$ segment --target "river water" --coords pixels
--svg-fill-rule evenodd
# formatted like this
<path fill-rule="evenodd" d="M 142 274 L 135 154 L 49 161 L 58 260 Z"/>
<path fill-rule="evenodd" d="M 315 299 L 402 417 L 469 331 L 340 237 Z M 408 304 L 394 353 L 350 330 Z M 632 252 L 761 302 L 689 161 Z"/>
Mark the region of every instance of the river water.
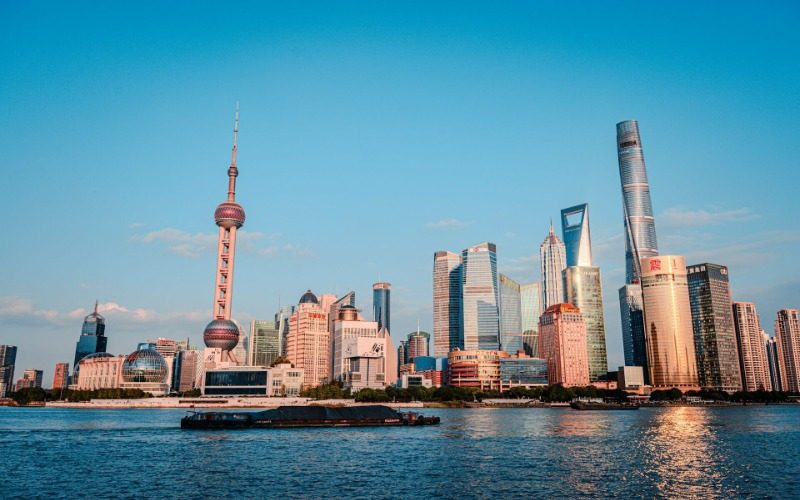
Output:
<path fill-rule="evenodd" d="M 339 498 L 435 498 L 674 497 L 696 498 L 751 497 L 800 498 L 800 409 L 799 405 L 720 408 L 644 408 L 637 411 L 583 412 L 566 409 L 426 409 L 423 413 L 441 416 L 442 425 L 426 427 L 213 431 L 182 431 L 178 424 L 184 410 L 93 410 L 38 408 L 0 408 L 0 498 L 56 497 L 191 498 Z"/>

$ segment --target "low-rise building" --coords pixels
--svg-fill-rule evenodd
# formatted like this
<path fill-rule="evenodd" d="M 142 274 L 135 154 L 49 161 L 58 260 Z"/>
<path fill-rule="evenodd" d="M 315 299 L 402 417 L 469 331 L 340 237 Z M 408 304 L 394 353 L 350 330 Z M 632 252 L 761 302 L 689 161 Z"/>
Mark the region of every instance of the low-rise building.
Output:
<path fill-rule="evenodd" d="M 465 387 L 483 390 L 500 390 L 500 359 L 508 356 L 506 352 L 494 350 L 464 350 L 456 349 L 448 353 L 448 371 L 449 385 L 456 387 Z"/>
<path fill-rule="evenodd" d="M 540 386 L 546 386 L 548 383 L 548 369 L 547 360 L 539 358 L 529 357 L 523 353 L 512 357 L 500 358 L 499 362 L 500 366 L 500 370 L 501 392 L 516 387 L 521 387 L 528 388 Z"/>

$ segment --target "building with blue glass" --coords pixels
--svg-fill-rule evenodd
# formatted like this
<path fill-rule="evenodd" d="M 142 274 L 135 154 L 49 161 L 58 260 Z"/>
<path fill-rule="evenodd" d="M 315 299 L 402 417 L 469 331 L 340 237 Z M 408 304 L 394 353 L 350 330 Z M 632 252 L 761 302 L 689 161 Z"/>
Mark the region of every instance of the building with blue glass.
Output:
<path fill-rule="evenodd" d="M 497 350 L 500 344 L 499 317 L 499 298 L 496 247 L 494 243 L 484 242 L 468 248 L 462 251 L 462 278 L 463 350 Z"/>
<path fill-rule="evenodd" d="M 514 387 L 522 387 L 545 386 L 548 384 L 548 365 L 547 360 L 538 358 L 522 357 L 508 357 L 506 358 L 500 358 L 500 373 L 501 389 L 504 390 Z"/>
<path fill-rule="evenodd" d="M 499 273 L 500 320 L 500 349 L 510 354 L 515 354 L 519 351 L 524 351 L 523 338 L 521 302 L 521 285 L 517 282 L 505 275 Z"/>
<path fill-rule="evenodd" d="M 379 282 L 374 284 L 373 285 L 373 321 L 378 322 L 378 330 L 385 329 L 391 333 L 390 318 L 390 300 L 391 284 L 386 282 Z"/>
<path fill-rule="evenodd" d="M 94 311 L 85 317 L 83 323 L 80 336 L 76 346 L 74 361 L 73 365 L 74 369 L 73 376 L 79 375 L 79 361 L 89 354 L 105 352 L 107 347 L 107 339 L 105 336 L 105 318 L 98 313 L 98 304 L 96 301 Z"/>

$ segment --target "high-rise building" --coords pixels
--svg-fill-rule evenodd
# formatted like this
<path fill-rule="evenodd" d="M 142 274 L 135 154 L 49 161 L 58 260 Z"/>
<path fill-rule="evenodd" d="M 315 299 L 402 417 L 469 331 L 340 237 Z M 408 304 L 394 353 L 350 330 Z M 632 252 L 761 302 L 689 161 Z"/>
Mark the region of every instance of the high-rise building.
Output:
<path fill-rule="evenodd" d="M 644 317 L 641 284 L 627 284 L 619 289 L 619 298 L 622 326 L 625 366 L 642 366 L 645 383 L 650 384 L 649 377 L 644 329 Z"/>
<path fill-rule="evenodd" d="M 170 384 L 172 392 L 183 393 L 199 388 L 198 377 L 201 366 L 202 354 L 196 350 L 181 350 L 176 353 L 174 362 L 172 378 Z"/>
<path fill-rule="evenodd" d="M 242 206 L 235 201 L 235 190 L 238 171 L 236 163 L 239 113 L 237 105 L 233 135 L 232 159 L 228 171 L 228 191 L 226 201 L 219 204 L 214 213 L 215 224 L 219 227 L 217 259 L 213 306 L 213 319 L 206 327 L 203 334 L 205 345 L 210 349 L 217 349 L 221 351 L 220 359 L 226 362 L 242 363 L 246 360 L 237 360 L 232 353 L 239 342 L 240 332 L 238 325 L 231 320 L 234 268 L 237 230 L 245 223 L 245 212 Z"/>
<path fill-rule="evenodd" d="M 684 257 L 672 255 L 643 258 L 641 262 L 641 272 L 647 354 L 650 383 L 655 387 L 687 389 L 697 388 L 699 384 L 686 270 Z"/>
<path fill-rule="evenodd" d="M 784 381 L 782 376 L 778 345 L 777 341 L 775 337 L 770 337 L 766 332 L 762 330 L 762 338 L 764 339 L 770 376 L 770 384 L 773 391 L 784 391 Z"/>
<path fill-rule="evenodd" d="M 539 357 L 547 360 L 548 368 L 548 374 L 547 379 L 550 384 L 560 384 L 566 387 L 573 386 L 585 386 L 590 383 L 589 374 L 589 361 L 587 355 L 586 326 L 580 310 L 571 304 L 562 303 L 553 305 L 547 308 L 540 318 L 539 333 Z"/>
<path fill-rule="evenodd" d="M 262 366 L 269 367 L 276 359 L 280 357 L 283 350 L 281 343 L 282 341 L 281 333 L 273 320 L 251 320 L 250 336 L 249 366 Z"/>
<path fill-rule="evenodd" d="M 43 381 L 43 371 L 31 368 L 24 370 L 22 379 L 17 381 L 16 385 L 15 390 L 18 391 L 23 388 L 41 388 Z"/>
<path fill-rule="evenodd" d="M 468 248 L 462 251 L 462 286 L 463 342 L 465 350 L 497 350 L 499 346 L 499 302 L 496 248 L 494 243 L 484 242 Z"/>
<path fill-rule="evenodd" d="M 347 388 L 353 390 L 368 389 L 383 389 L 390 380 L 396 379 L 394 364 L 388 361 L 395 354 L 387 343 L 388 331 L 385 327 L 379 329 L 377 321 L 365 321 L 354 306 L 348 304 L 339 308 L 339 315 L 334 324 L 332 367 L 332 379 L 341 382 Z"/>
<path fill-rule="evenodd" d="M 538 325 L 540 313 L 540 288 L 538 283 L 520 285 L 521 314 L 523 337 L 523 349 L 528 356 L 536 357 L 538 352 Z"/>
<path fill-rule="evenodd" d="M 290 319 L 290 331 L 287 344 L 287 357 L 296 368 L 304 370 L 303 388 L 308 388 L 317 386 L 330 382 L 330 364 L 331 350 L 330 331 L 328 327 L 328 310 L 309 289 L 301 298 L 298 305 Z M 333 300 L 326 304 L 329 309 Z"/>
<path fill-rule="evenodd" d="M 416 331 L 412 332 L 407 335 L 407 358 L 408 362 L 412 361 L 416 358 L 422 356 L 429 356 L 430 333 L 418 329 Z"/>
<path fill-rule="evenodd" d="M 397 351 L 397 366 L 398 376 L 400 373 L 400 371 L 403 365 L 407 364 L 409 362 L 408 355 L 407 341 L 401 340 L 398 346 Z"/>
<path fill-rule="evenodd" d="M 69 382 L 69 363 L 56 363 L 54 370 L 54 375 L 52 387 L 54 389 L 67 389 Z"/>
<path fill-rule="evenodd" d="M 73 376 L 79 376 L 79 361 L 84 357 L 90 354 L 106 351 L 107 343 L 107 339 L 105 336 L 105 318 L 98 313 L 98 302 L 96 302 L 93 312 L 85 317 L 83 323 L 80 336 L 76 346 L 75 356 L 73 365 L 74 369 Z"/>
<path fill-rule="evenodd" d="M 732 306 L 734 325 L 738 348 L 739 364 L 743 389 L 747 391 L 772 390 L 766 347 L 766 341 L 763 337 L 760 325 L 760 319 L 755 304 L 748 302 L 733 302 Z"/>
<path fill-rule="evenodd" d="M 14 373 L 17 350 L 17 346 L 4 345 L 0 345 L 0 398 L 8 397 L 13 390 L 14 380 Z"/>
<path fill-rule="evenodd" d="M 778 311 L 775 323 L 775 335 L 781 373 L 783 391 L 792 392 L 796 393 L 800 392 L 800 322 L 798 309 L 785 309 Z"/>
<path fill-rule="evenodd" d="M 552 305 L 563 303 L 565 298 L 563 286 L 563 271 L 566 267 L 566 263 L 565 246 L 555 233 L 552 222 L 551 222 L 548 235 L 540 246 L 540 262 L 542 294 L 542 308 L 546 309 Z"/>
<path fill-rule="evenodd" d="M 499 279 L 500 315 L 500 349 L 510 354 L 515 354 L 519 351 L 524 350 L 521 303 L 521 284 L 500 273 Z"/>
<path fill-rule="evenodd" d="M 275 328 L 278 329 L 281 339 L 281 350 L 280 355 L 285 357 L 287 354 L 287 340 L 289 333 L 289 322 L 290 318 L 294 312 L 294 305 L 285 305 L 280 307 L 278 312 L 275 315 Z"/>
<path fill-rule="evenodd" d="M 730 289 L 727 267 L 710 263 L 703 263 L 687 267 L 687 274 L 691 314 L 699 381 L 701 386 L 731 393 L 740 391 L 742 387 Z"/>
<path fill-rule="evenodd" d="M 500 359 L 509 356 L 504 351 L 492 350 L 464 350 L 456 349 L 448 353 L 447 365 L 448 369 L 449 385 L 456 387 L 466 387 L 481 390 L 500 390 Z"/>
<path fill-rule="evenodd" d="M 590 382 L 605 380 L 608 372 L 601 276 L 600 268 L 594 266 L 592 259 L 588 204 L 580 204 L 561 211 L 562 229 L 565 244 L 567 268 L 562 272 L 565 292 L 565 302 L 580 308 L 586 327 Z"/>
<path fill-rule="evenodd" d="M 373 285 L 373 320 L 377 322 L 379 328 L 385 328 L 391 332 L 390 321 L 390 300 L 391 284 L 386 282 L 379 282 L 374 284 Z"/>
<path fill-rule="evenodd" d="M 454 348 L 463 348 L 462 311 L 462 296 L 461 281 L 462 259 L 460 255 L 447 251 L 439 251 L 434 254 L 433 279 L 433 316 L 434 356 L 443 357 Z"/>
<path fill-rule="evenodd" d="M 591 243 L 588 208 L 588 204 L 585 203 L 561 210 L 562 233 L 565 249 L 566 263 L 566 267 L 589 267 L 593 265 Z"/>

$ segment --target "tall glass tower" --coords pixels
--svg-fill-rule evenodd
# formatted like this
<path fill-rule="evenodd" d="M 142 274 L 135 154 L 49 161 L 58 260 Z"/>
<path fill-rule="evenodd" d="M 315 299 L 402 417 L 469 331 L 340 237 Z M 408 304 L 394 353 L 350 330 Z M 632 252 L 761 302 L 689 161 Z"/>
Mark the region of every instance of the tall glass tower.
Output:
<path fill-rule="evenodd" d="M 500 317 L 500 346 L 502 350 L 510 354 L 514 354 L 523 349 L 523 337 L 521 303 L 521 284 L 500 273 L 499 277 Z"/>
<path fill-rule="evenodd" d="M 562 232 L 566 255 L 566 267 L 577 266 L 587 267 L 592 265 L 591 239 L 590 234 L 588 210 L 588 204 L 585 203 L 561 210 Z"/>
<path fill-rule="evenodd" d="M 497 350 L 499 346 L 499 302 L 496 245 L 488 242 L 484 242 L 465 249 L 462 253 L 463 268 L 462 277 L 462 298 L 464 350 Z"/>
<path fill-rule="evenodd" d="M 379 330 L 384 328 L 391 333 L 390 320 L 390 297 L 391 287 L 390 283 L 384 282 L 373 283 L 373 320 L 377 322 Z"/>
<path fill-rule="evenodd" d="M 462 261 L 461 256 L 453 252 L 445 251 L 437 251 L 434 255 L 433 278 L 433 313 L 434 357 L 446 357 L 450 351 L 456 348 L 463 348 L 462 309 L 462 288 L 461 283 Z"/>
<path fill-rule="evenodd" d="M 541 297 L 539 283 L 522 284 L 520 288 L 521 312 L 521 321 L 523 333 L 523 346 L 527 355 L 536 357 L 538 353 L 538 324 L 541 311 L 540 304 Z"/>
<path fill-rule="evenodd" d="M 104 334 L 105 330 L 105 318 L 98 313 L 98 303 L 96 302 L 93 312 L 86 316 L 83 323 L 81 331 L 81 336 L 76 344 L 76 348 L 73 369 L 74 374 L 77 374 L 79 370 L 79 362 L 87 355 L 106 351 L 107 343 L 107 339 Z"/>
<path fill-rule="evenodd" d="M 541 283 L 542 287 L 542 310 L 546 310 L 550 306 L 564 302 L 565 298 L 563 286 L 563 271 L 566 267 L 565 246 L 555 233 L 552 222 L 547 236 L 540 246 Z"/>

